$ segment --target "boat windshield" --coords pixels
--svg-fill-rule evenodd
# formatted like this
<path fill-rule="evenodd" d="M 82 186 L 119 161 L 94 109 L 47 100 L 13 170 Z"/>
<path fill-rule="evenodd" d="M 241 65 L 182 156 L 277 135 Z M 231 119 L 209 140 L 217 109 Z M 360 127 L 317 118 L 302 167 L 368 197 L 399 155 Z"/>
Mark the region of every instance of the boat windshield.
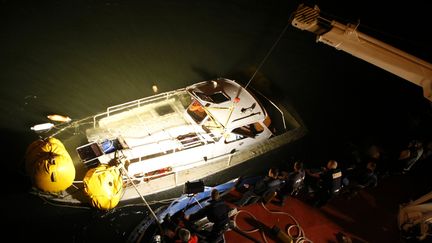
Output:
<path fill-rule="evenodd" d="M 199 98 L 205 101 L 218 104 L 225 102 L 230 100 L 228 96 L 222 92 L 216 92 L 210 95 L 205 94 L 200 92 L 194 92 Z"/>

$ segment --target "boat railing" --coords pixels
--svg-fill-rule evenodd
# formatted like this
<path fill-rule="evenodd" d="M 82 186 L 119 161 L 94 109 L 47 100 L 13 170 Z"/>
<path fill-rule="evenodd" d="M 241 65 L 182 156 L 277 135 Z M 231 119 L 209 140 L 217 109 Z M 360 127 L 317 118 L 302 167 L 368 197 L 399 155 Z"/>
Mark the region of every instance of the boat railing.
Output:
<path fill-rule="evenodd" d="M 165 141 L 179 141 L 177 148 L 170 148 L 164 151 L 161 150 L 154 154 L 163 155 L 169 152 L 166 151 L 172 151 L 174 152 L 183 150 L 206 144 L 202 140 L 196 141 L 188 141 L 187 143 L 183 143 L 178 140 L 179 139 L 173 138 L 167 138 L 169 139 L 165 139 L 155 142 L 148 143 L 136 145 L 129 148 L 136 149 L 142 147 L 147 147 L 150 145 L 155 145 Z M 151 157 L 151 158 L 156 157 L 158 156 L 150 155 L 147 155 L 142 157 L 148 158 Z"/>
<path fill-rule="evenodd" d="M 140 107 L 147 104 L 157 102 L 161 100 L 166 100 L 175 95 L 181 92 L 185 91 L 185 88 L 181 88 L 176 90 L 162 93 L 147 97 L 142 98 L 124 103 L 109 107 L 108 107 L 106 112 L 95 115 L 93 118 L 94 127 L 96 127 L 96 125 L 97 121 L 104 117 L 108 117 L 115 114 L 128 110 Z"/>
<path fill-rule="evenodd" d="M 270 99 L 264 95 L 264 94 L 257 90 L 252 88 L 254 92 L 255 93 L 259 94 L 261 96 L 267 101 L 275 108 L 277 109 L 277 110 L 281 115 L 283 126 L 285 130 L 287 129 L 286 124 L 284 112 Z"/>
<path fill-rule="evenodd" d="M 129 147 L 129 149 L 138 149 L 142 148 L 149 147 L 149 145 L 157 145 L 164 142 L 171 141 L 177 142 L 172 146 L 163 150 L 164 146 L 158 146 L 160 149 L 151 154 L 149 154 L 139 157 L 136 162 L 140 162 L 146 160 L 150 158 L 154 158 L 168 154 L 177 152 L 193 148 L 204 145 L 208 143 L 200 134 L 194 134 L 194 136 L 188 136 L 181 138 L 180 136 L 163 139 L 155 142 L 146 143 L 134 145 Z"/>
<path fill-rule="evenodd" d="M 152 175 L 138 176 L 134 176 L 136 175 L 131 176 L 132 178 L 133 179 L 139 181 L 143 181 L 143 182 L 165 176 L 173 174 L 177 173 L 176 172 L 171 170 L 172 171 L 165 171 L 160 173 L 150 174 Z"/>
<path fill-rule="evenodd" d="M 230 163 L 232 154 L 234 153 L 229 152 L 231 153 L 227 153 L 221 154 L 212 158 L 193 161 L 190 162 L 182 165 L 183 169 L 179 168 L 163 171 L 162 171 L 158 173 L 151 173 L 147 175 L 142 174 L 141 176 L 131 175 L 130 175 L 133 179 L 142 182 L 152 181 L 151 180 L 170 175 L 174 175 L 176 179 L 179 173 L 183 171 L 185 167 L 186 168 L 191 168 L 204 162 L 207 164 L 215 163 L 221 160 L 222 159 L 227 158 L 227 163 Z M 176 186 L 178 185 L 176 180 Z"/>
<path fill-rule="evenodd" d="M 284 113 L 273 101 L 264 96 L 263 97 L 268 100 L 268 102 L 272 104 L 280 113 L 281 115 L 284 128 L 286 131 L 287 126 L 286 128 L 286 123 Z"/>

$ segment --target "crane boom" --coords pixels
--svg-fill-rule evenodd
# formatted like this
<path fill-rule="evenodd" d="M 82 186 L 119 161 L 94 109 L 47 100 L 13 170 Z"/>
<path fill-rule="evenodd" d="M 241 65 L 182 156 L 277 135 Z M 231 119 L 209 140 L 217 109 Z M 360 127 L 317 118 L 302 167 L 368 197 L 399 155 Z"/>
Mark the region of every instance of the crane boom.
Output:
<path fill-rule="evenodd" d="M 328 20 L 321 16 L 318 6 L 311 7 L 304 4 L 300 4 L 293 16 L 291 23 L 294 27 L 311 32 L 317 35 L 317 42 L 321 42 L 337 49 L 342 50 L 354 56 L 377 66 L 423 88 L 423 96 L 432 102 L 432 64 L 418 58 L 357 30 L 358 24 L 343 24 L 334 20 Z"/>

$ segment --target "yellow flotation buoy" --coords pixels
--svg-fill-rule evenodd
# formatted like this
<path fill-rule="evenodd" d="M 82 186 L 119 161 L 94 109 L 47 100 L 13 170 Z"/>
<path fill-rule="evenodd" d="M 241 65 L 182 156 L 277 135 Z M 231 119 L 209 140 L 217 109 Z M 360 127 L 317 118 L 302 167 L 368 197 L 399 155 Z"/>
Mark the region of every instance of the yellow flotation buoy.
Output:
<path fill-rule="evenodd" d="M 117 167 L 103 164 L 98 166 L 87 171 L 83 181 L 84 183 L 84 189 L 88 196 L 90 197 L 92 206 L 104 210 L 108 210 L 114 208 L 119 202 L 122 195 L 123 190 L 123 186 L 122 179 L 120 171 Z"/>
<path fill-rule="evenodd" d="M 61 141 L 55 138 L 49 138 L 41 140 L 37 140 L 30 144 L 26 151 L 25 158 L 25 162 L 26 172 L 30 177 L 34 186 L 42 191 L 56 193 L 64 190 L 71 186 L 75 178 L 75 168 L 72 159 Z"/>

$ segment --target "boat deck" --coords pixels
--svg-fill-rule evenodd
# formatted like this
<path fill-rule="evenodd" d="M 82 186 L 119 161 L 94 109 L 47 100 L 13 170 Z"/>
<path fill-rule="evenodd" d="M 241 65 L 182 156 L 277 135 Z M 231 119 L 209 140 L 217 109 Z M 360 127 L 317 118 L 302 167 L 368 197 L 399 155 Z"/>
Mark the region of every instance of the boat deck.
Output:
<path fill-rule="evenodd" d="M 286 242 L 277 237 L 271 229 L 275 225 L 285 233 L 289 233 L 294 236 L 298 236 L 299 229 L 303 232 L 306 242 L 322 243 L 327 242 L 344 242 L 337 238 L 340 233 L 351 238 L 351 242 L 405 242 L 401 239 L 397 219 L 399 206 L 430 192 L 430 187 L 425 182 L 428 177 L 427 173 L 431 168 L 430 163 L 425 163 L 416 170 L 404 175 L 392 175 L 381 179 L 378 187 L 362 190 L 353 198 L 339 197 L 333 199 L 326 205 L 320 208 L 314 207 L 301 197 L 297 198 L 289 197 L 283 207 L 271 202 L 265 204 L 257 203 L 238 208 L 239 214 L 233 218 L 238 228 L 242 230 L 246 236 L 232 230 L 225 232 L 226 243 L 251 242 Z M 236 191 L 232 191 L 227 201 L 230 205 L 240 194 Z M 294 237 L 293 242 L 303 242 Z"/>
<path fill-rule="evenodd" d="M 398 242 L 398 234 L 394 234 L 396 231 L 396 219 L 392 221 L 388 212 L 380 210 L 378 215 L 377 209 L 371 210 L 374 207 L 373 196 L 367 193 L 361 193 L 356 200 L 355 204 L 356 212 L 350 212 L 354 207 L 350 201 L 348 206 L 340 201 L 335 201 L 321 208 L 316 208 L 296 198 L 289 198 L 284 206 L 282 207 L 270 202 L 266 204 L 258 203 L 239 208 L 239 212 L 234 219 L 237 227 L 253 239 L 249 239 L 234 230 L 230 230 L 224 234 L 227 243 L 234 242 L 284 242 L 272 231 L 272 227 L 276 227 L 286 234 L 290 234 L 295 242 L 301 237 L 307 242 L 338 242 L 336 237 L 339 232 L 349 236 L 355 242 Z M 375 215 L 377 218 L 368 222 L 363 219 L 359 220 L 359 216 L 365 217 L 359 214 Z M 357 227 L 368 228 L 368 232 L 359 232 Z M 371 239 L 369 235 L 380 236 L 380 238 Z"/>
<path fill-rule="evenodd" d="M 126 103 L 122 106 L 108 111 L 105 116 L 95 117 L 98 126 L 85 132 L 90 141 L 94 141 L 114 138 L 121 135 L 128 145 L 132 147 L 150 143 L 155 143 L 163 140 L 175 140 L 174 134 L 170 134 L 169 129 L 191 126 L 190 121 L 186 120 L 184 114 L 185 110 L 185 106 L 182 102 L 186 96 L 184 91 L 176 95 L 157 97 L 158 99 L 149 104 L 139 100 L 130 104 Z"/>

